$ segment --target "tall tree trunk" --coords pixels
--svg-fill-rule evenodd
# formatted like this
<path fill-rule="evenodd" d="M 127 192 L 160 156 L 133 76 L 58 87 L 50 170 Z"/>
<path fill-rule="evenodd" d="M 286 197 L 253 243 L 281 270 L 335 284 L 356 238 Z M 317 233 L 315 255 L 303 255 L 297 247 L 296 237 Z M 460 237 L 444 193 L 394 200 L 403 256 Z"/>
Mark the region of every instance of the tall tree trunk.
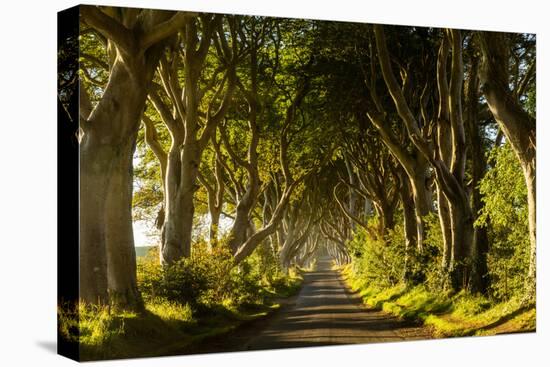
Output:
<path fill-rule="evenodd" d="M 394 213 L 395 207 L 385 198 L 379 198 L 376 204 L 379 220 L 379 227 L 378 231 L 381 238 L 383 238 L 388 234 L 389 230 L 393 229 L 395 225 L 394 220 Z"/>
<path fill-rule="evenodd" d="M 441 265 L 444 272 L 448 270 L 450 266 L 451 262 L 452 248 L 451 217 L 450 212 L 449 203 L 443 192 L 441 188 L 437 184 L 438 214 L 442 236 L 443 243 L 442 244 L 442 263 Z"/>
<path fill-rule="evenodd" d="M 159 255 L 161 264 L 167 264 L 182 256 L 182 251 L 179 250 L 179 245 L 181 242 L 181 233 L 179 236 L 177 231 L 180 227 L 180 223 L 183 221 L 181 217 L 181 201 L 178 196 L 181 177 L 180 142 L 173 138 L 172 145 L 167 156 L 167 166 L 165 176 L 165 191 L 164 195 L 165 199 L 165 218 L 161 232 L 162 232 Z M 166 246 L 167 242 L 170 245 Z"/>
<path fill-rule="evenodd" d="M 480 135 L 478 110 L 479 98 L 478 58 L 475 54 L 475 51 L 470 43 L 469 50 L 471 63 L 469 72 L 469 76 L 465 87 L 466 93 L 466 117 L 465 119 L 467 132 L 469 137 L 469 145 L 471 157 L 472 171 L 472 208 L 475 222 L 483 206 L 482 196 L 478 185 L 485 174 L 487 164 L 483 148 L 483 140 Z M 486 226 L 476 226 L 474 229 L 472 251 L 472 271 L 470 289 L 474 292 L 478 292 L 483 294 L 487 294 L 489 287 L 489 282 L 487 256 L 489 249 L 489 241 Z"/>
<path fill-rule="evenodd" d="M 210 214 L 211 220 L 209 232 L 209 238 L 211 246 L 216 246 L 218 242 L 219 236 L 219 226 L 221 214 L 221 208 L 212 208 L 212 210 L 210 210 Z"/>
<path fill-rule="evenodd" d="M 469 282 L 471 268 L 470 257 L 471 247 L 473 240 L 473 217 L 469 205 L 464 205 L 464 202 L 457 203 L 451 202 L 450 208 L 451 216 L 451 234 L 453 250 L 451 256 L 450 266 L 451 280 L 452 287 L 456 290 L 467 289 Z"/>
<path fill-rule="evenodd" d="M 433 148 L 426 139 L 415 116 L 411 110 L 400 86 L 392 71 L 392 67 L 383 29 L 381 25 L 375 25 L 374 30 L 380 65 L 385 82 L 399 115 L 407 130 L 410 139 L 417 149 L 432 166 L 434 170 L 436 181 L 448 200 L 450 212 L 453 250 L 451 256 L 451 280 L 455 289 L 460 289 L 468 284 L 471 242 L 473 237 L 473 219 L 467 190 L 464 186 L 464 177 L 466 157 L 464 126 L 462 118 L 462 88 L 464 72 L 462 61 L 462 38 L 459 30 L 447 30 L 443 37 L 438 58 L 438 81 L 440 97 L 440 121 L 445 121 L 448 116 L 451 128 L 452 155 L 450 166 L 440 157 L 436 156 Z M 446 78 L 447 53 L 449 45 L 449 40 L 452 47 L 452 54 L 451 77 L 448 85 Z"/>
<path fill-rule="evenodd" d="M 218 156 L 219 146 L 214 136 L 213 143 L 216 148 L 216 156 L 214 172 L 215 179 L 215 183 L 214 187 L 209 186 L 206 182 L 206 186 L 208 191 L 208 205 L 211 221 L 210 225 L 209 240 L 210 248 L 217 247 L 219 238 L 219 228 L 220 218 L 222 211 L 224 198 L 225 188 L 224 180 L 222 171 L 224 170 L 221 161 L 222 157 Z"/>
<path fill-rule="evenodd" d="M 166 38 L 178 31 L 190 14 L 150 10 L 127 12 L 110 8 L 103 10 L 95 6 L 80 6 L 81 19 L 100 33 L 108 42 L 107 50 L 111 60 L 109 80 L 101 99 L 88 116 L 81 116 L 81 128 L 83 132 L 80 151 L 81 169 L 80 203 L 81 208 L 80 255 L 81 262 L 80 275 L 81 298 L 88 302 L 104 304 L 107 300 L 108 287 L 113 295 L 116 306 L 133 308 L 141 304 L 135 280 L 135 253 L 131 218 L 132 186 L 132 153 L 144 108 L 148 90 Z M 126 272 L 134 274 L 128 276 Z"/>
<path fill-rule="evenodd" d="M 525 111 L 512 94 L 509 85 L 509 36 L 503 33 L 487 32 L 478 32 L 483 56 L 483 61 L 480 76 L 483 92 L 492 113 L 515 153 L 521 165 L 527 188 L 529 221 L 530 255 L 528 277 L 528 295 L 534 296 L 536 276 L 536 137 L 536 120 Z"/>
<path fill-rule="evenodd" d="M 286 271 L 288 270 L 290 260 L 289 253 L 291 249 L 291 245 L 294 243 L 295 239 L 295 233 L 294 226 L 293 224 L 289 230 L 284 243 L 279 252 L 279 262 L 282 269 Z"/>
<path fill-rule="evenodd" d="M 349 211 L 353 216 L 357 216 L 357 205 L 358 193 L 352 187 L 359 185 L 357 181 L 356 175 L 353 171 L 352 166 L 348 159 L 345 157 L 345 163 L 351 186 L 348 191 L 349 199 Z M 354 231 L 356 227 L 356 222 L 350 219 L 350 226 Z"/>
<path fill-rule="evenodd" d="M 176 145 L 168 156 L 166 217 L 163 232 L 163 239 L 161 255 L 161 263 L 165 265 L 170 265 L 183 257 L 189 257 L 191 252 L 192 235 L 194 212 L 194 194 L 198 187 L 196 182 L 200 160 L 196 145 L 196 142 L 186 141 L 182 148 Z"/>
<path fill-rule="evenodd" d="M 404 222 L 405 248 L 404 271 L 403 276 L 406 281 L 410 280 L 411 276 L 410 263 L 410 254 L 416 244 L 417 226 L 414 202 L 411 191 L 409 182 L 404 173 L 401 175 L 400 196 L 402 206 Z"/>
<path fill-rule="evenodd" d="M 534 293 L 536 277 L 536 184 L 535 161 L 535 156 L 531 157 L 532 163 L 523 164 L 523 170 L 527 186 L 528 207 L 529 219 L 530 250 L 529 265 L 528 277 L 531 283 L 529 292 Z"/>
<path fill-rule="evenodd" d="M 256 147 L 258 143 L 258 137 L 254 121 L 254 127 L 252 130 L 252 142 L 249 147 L 249 162 L 243 162 L 248 174 L 248 183 L 244 194 L 237 204 L 235 220 L 231 230 L 230 238 L 228 243 L 233 255 L 237 252 L 241 246 L 254 232 L 249 233 L 249 229 L 251 224 L 251 214 L 258 200 L 260 188 L 260 183 L 259 174 L 257 166 L 257 156 Z M 231 152 L 231 147 L 227 149 Z M 236 154 L 232 151 L 232 155 Z"/>
<path fill-rule="evenodd" d="M 462 105 L 462 100 L 464 76 L 464 70 L 462 52 L 463 39 L 460 30 L 447 30 L 447 36 L 452 45 L 451 64 L 451 73 L 449 83 L 449 113 L 451 125 L 452 156 L 449 172 L 438 165 L 440 181 L 444 186 L 444 191 L 450 204 L 453 247 L 453 253 L 451 261 L 454 289 L 466 289 L 469 284 L 471 268 L 471 257 L 474 234 L 473 224 L 474 220 L 469 195 L 465 181 L 466 151 L 466 141 Z"/>
<path fill-rule="evenodd" d="M 488 271 L 487 257 L 489 250 L 489 239 L 486 227 L 476 227 L 474 228 L 472 252 L 472 270 L 471 283 L 470 287 L 473 292 L 479 292 L 483 294 L 487 294 L 490 284 L 490 279 L 488 275 Z M 481 199 L 481 194 L 478 187 L 480 179 L 483 177 L 476 174 L 477 168 L 473 166 L 473 175 L 472 179 L 473 185 L 472 206 L 474 211 L 474 215 L 480 211 L 483 206 Z M 480 164 L 472 162 L 474 166 L 478 166 Z"/>
<path fill-rule="evenodd" d="M 239 248 L 246 240 L 248 236 L 249 224 L 249 208 L 241 205 L 237 207 L 237 212 L 235 220 L 231 230 L 229 241 L 229 247 L 234 255 L 237 252 Z"/>
<path fill-rule="evenodd" d="M 424 217 L 429 214 L 432 209 L 431 196 L 426 186 L 429 162 L 419 151 L 415 151 L 414 154 L 409 153 L 399 142 L 384 118 L 382 113 L 374 113 L 367 116 L 380 133 L 380 137 L 399 163 L 407 175 L 412 193 L 415 211 L 416 235 L 416 247 L 418 251 L 422 252 L 425 232 L 424 225 Z"/>
<path fill-rule="evenodd" d="M 437 70 L 437 82 L 439 98 L 439 102 L 437 126 L 437 148 L 436 153 L 440 161 L 444 163 L 446 167 L 450 167 L 453 159 L 452 138 L 449 105 L 449 87 L 447 77 L 447 63 L 449 51 L 449 43 L 445 37 L 442 42 L 438 53 Z M 450 203 L 444 193 L 443 183 L 437 181 L 436 186 L 438 209 L 438 214 L 442 236 L 442 269 L 445 274 L 450 270 L 452 254 L 453 250 L 452 245 L 452 236 Z M 448 277 L 443 278 L 448 280 Z"/>
<path fill-rule="evenodd" d="M 419 252 L 423 252 L 423 246 L 425 234 L 424 221 L 424 217 L 430 213 L 431 209 L 431 205 L 429 201 L 429 197 L 426 186 L 426 179 L 427 165 L 417 165 L 414 176 L 409 178 L 412 190 L 415 208 L 415 212 L 417 233 L 416 235 L 417 243 L 416 247 Z"/>
<path fill-rule="evenodd" d="M 143 303 L 137 287 L 136 272 L 136 260 L 133 233 L 131 208 L 133 188 L 133 172 L 132 161 L 135 145 L 135 136 L 122 145 L 113 160 L 113 172 L 108 189 L 105 219 L 107 251 L 108 285 L 110 302 L 115 306 L 137 310 L 143 309 Z"/>
<path fill-rule="evenodd" d="M 144 124 L 144 139 L 146 143 L 152 151 L 159 161 L 160 169 L 160 178 L 162 185 L 162 203 L 157 215 L 155 222 L 155 227 L 160 230 L 162 230 L 164 224 L 165 214 L 166 192 L 166 179 L 167 161 L 168 157 L 159 140 L 158 134 L 154 122 L 145 114 L 141 117 Z"/>
<path fill-rule="evenodd" d="M 104 304 L 108 302 L 107 284 L 107 266 L 104 219 L 105 207 L 105 199 L 107 192 L 111 162 L 114 155 L 113 150 L 109 145 L 102 145 L 97 142 L 98 138 L 93 134 L 89 133 L 80 146 L 80 268 L 79 286 L 81 299 L 88 303 L 99 304 Z"/>
<path fill-rule="evenodd" d="M 198 23 L 194 21 L 188 22 L 179 50 L 171 52 L 172 61 L 162 59 L 161 66 L 164 71 L 161 76 L 166 81 L 165 91 L 170 96 L 178 115 L 176 121 L 170 116 L 163 117 L 174 139 L 177 135 L 182 141 L 173 140 L 167 171 L 167 190 L 166 217 L 162 243 L 161 264 L 170 265 L 184 257 L 190 257 L 194 214 L 194 194 L 199 189 L 198 180 L 199 168 L 203 152 L 218 124 L 225 115 L 231 102 L 236 81 L 235 67 L 237 60 L 237 40 L 232 38 L 231 51 L 227 45 L 226 34 L 218 31 L 219 41 L 225 44 L 218 56 L 226 63 L 225 74 L 209 102 L 205 102 L 205 93 L 201 93 L 200 84 L 205 65 L 205 61 L 212 42 L 214 31 L 220 25 L 221 17 L 202 14 L 202 30 L 198 31 Z M 184 61 L 184 77 L 183 88 L 181 84 L 177 60 L 182 54 Z M 180 168 L 179 176 L 170 178 L 170 167 Z M 206 104 L 206 118 L 200 118 L 202 104 Z M 211 113 L 215 104 L 219 104 L 215 113 Z M 233 26 L 230 22 L 231 34 L 234 34 Z M 163 104 L 158 102 L 159 108 Z"/>
<path fill-rule="evenodd" d="M 257 147 L 260 140 L 259 131 L 257 125 L 257 120 L 261 105 L 258 93 L 258 67 L 257 53 L 259 46 L 258 41 L 255 36 L 251 36 L 254 44 L 251 48 L 250 53 L 249 75 L 250 77 L 250 90 L 239 82 L 239 87 L 244 95 L 248 106 L 248 126 L 251 136 L 247 151 L 247 160 L 242 160 L 232 148 L 224 128 L 220 129 L 222 139 L 227 151 L 234 160 L 247 171 L 247 183 L 246 190 L 242 197 L 237 204 L 235 221 L 230 234 L 229 246 L 233 254 L 236 254 L 240 247 L 253 232 L 247 234 L 251 221 L 251 214 L 257 202 L 260 189 L 260 181 L 258 167 L 258 158 Z"/>
<path fill-rule="evenodd" d="M 141 304 L 135 277 L 135 255 L 131 211 L 133 174 L 132 169 L 132 158 L 135 141 L 145 103 L 148 86 L 152 77 L 157 58 L 152 57 L 147 63 L 135 69 L 121 60 L 116 61 L 112 68 L 109 81 L 101 101 L 84 123 L 84 134 L 80 149 L 81 163 L 81 259 L 83 267 L 81 271 L 81 284 L 82 298 L 90 303 L 105 302 L 107 289 L 114 295 L 113 301 L 119 306 L 132 308 Z"/>
<path fill-rule="evenodd" d="M 182 257 L 189 257 L 191 253 L 192 234 L 194 214 L 194 194 L 199 188 L 197 181 L 197 177 L 202 153 L 196 145 L 186 139 L 182 155 L 182 173 L 180 191 L 180 197 L 182 213 L 182 219 L 181 228 L 183 233 L 181 245 Z"/>

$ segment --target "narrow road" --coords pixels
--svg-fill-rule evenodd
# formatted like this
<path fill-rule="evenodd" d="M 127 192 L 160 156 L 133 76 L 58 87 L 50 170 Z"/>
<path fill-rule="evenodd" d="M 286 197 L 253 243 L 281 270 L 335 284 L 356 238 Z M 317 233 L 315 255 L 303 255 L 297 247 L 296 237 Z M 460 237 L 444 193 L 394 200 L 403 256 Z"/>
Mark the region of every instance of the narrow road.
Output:
<path fill-rule="evenodd" d="M 358 296 L 352 294 L 346 287 L 337 271 L 331 269 L 331 261 L 327 258 L 318 259 L 316 270 L 305 274 L 302 288 L 293 305 L 288 305 L 275 315 L 263 329 L 256 332 L 244 345 L 244 350 L 252 350 L 349 344 L 383 342 L 430 338 L 429 333 L 423 328 L 414 326 L 385 313 L 366 309 Z"/>
<path fill-rule="evenodd" d="M 432 337 L 427 329 L 399 319 L 384 312 L 368 309 L 363 304 L 361 298 L 348 289 L 337 271 L 331 269 L 331 261 L 328 257 L 317 260 L 317 266 L 314 271 L 305 273 L 302 288 L 297 295 L 287 300 L 285 305 L 273 315 L 256 320 L 239 328 L 228 334 L 208 339 L 202 343 L 179 352 L 183 354 L 207 353 L 319 346 L 385 342 L 424 339 L 428 339 Z"/>

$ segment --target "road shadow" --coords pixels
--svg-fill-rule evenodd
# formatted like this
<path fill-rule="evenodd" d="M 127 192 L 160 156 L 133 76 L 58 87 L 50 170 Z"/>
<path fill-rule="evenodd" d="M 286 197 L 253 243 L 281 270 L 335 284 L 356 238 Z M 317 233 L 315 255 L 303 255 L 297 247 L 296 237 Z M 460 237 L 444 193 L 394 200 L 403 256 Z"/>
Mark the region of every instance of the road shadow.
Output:
<path fill-rule="evenodd" d="M 320 262 L 316 270 L 304 274 L 301 291 L 288 303 L 267 317 L 245 324 L 228 334 L 204 340 L 198 345 L 193 345 L 192 350 L 188 350 L 183 354 L 196 354 L 218 352 L 295 348 L 359 344 L 424 339 L 431 338 L 429 334 L 417 330 L 416 323 L 405 321 L 391 315 L 365 307 L 360 296 L 349 290 L 337 271 L 330 269 L 330 264 Z"/>

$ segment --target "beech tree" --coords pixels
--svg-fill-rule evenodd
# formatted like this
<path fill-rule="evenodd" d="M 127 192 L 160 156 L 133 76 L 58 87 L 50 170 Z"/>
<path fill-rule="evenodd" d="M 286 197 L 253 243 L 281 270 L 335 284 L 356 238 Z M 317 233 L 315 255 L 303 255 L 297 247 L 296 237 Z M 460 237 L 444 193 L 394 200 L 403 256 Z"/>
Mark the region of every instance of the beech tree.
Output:
<path fill-rule="evenodd" d="M 422 154 L 413 143 L 411 149 L 407 143 L 409 131 L 404 132 L 405 134 L 400 136 L 394 132 L 393 125 L 395 117 L 388 112 L 379 95 L 377 88 L 377 83 L 376 60 L 372 43 L 369 43 L 369 71 L 364 67 L 362 68 L 371 102 L 372 108 L 366 111 L 366 114 L 373 125 L 377 128 L 380 138 L 395 157 L 404 170 L 409 180 L 408 186 L 411 190 L 414 203 L 415 213 L 416 233 L 414 237 L 416 240 L 416 247 L 418 251 L 422 251 L 424 239 L 424 217 L 433 209 L 431 194 L 427 186 L 429 179 L 429 175 L 428 168 L 429 164 L 426 155 Z M 426 124 L 416 130 L 417 136 L 426 139 L 429 133 L 428 127 Z M 392 77 L 395 83 L 392 83 L 394 90 L 399 89 L 394 77 Z M 407 231 L 410 238 L 412 234 L 411 231 Z M 412 237 L 408 240 L 412 242 Z"/>
<path fill-rule="evenodd" d="M 236 262 L 240 262 L 252 252 L 262 241 L 275 232 L 285 212 L 286 207 L 288 204 L 296 187 L 308 176 L 309 171 L 295 178 L 290 168 L 288 153 L 289 148 L 292 138 L 292 126 L 295 121 L 299 107 L 309 90 L 309 82 L 307 79 L 301 83 L 291 101 L 289 106 L 286 111 L 284 121 L 281 128 L 279 140 L 279 161 L 283 178 L 283 186 L 279 200 L 271 215 L 269 222 L 262 228 L 242 242 L 235 242 L 232 247 Z"/>
<path fill-rule="evenodd" d="M 211 156 L 214 161 L 213 165 L 212 179 L 210 179 L 199 171 L 198 174 L 198 178 L 200 182 L 207 190 L 207 202 L 210 218 L 209 240 L 211 247 L 217 246 L 219 238 L 219 230 L 220 220 L 225 200 L 225 185 L 224 172 L 230 171 L 225 169 L 224 161 L 222 155 L 220 147 L 221 143 L 217 139 L 214 133 L 211 140 L 215 153 Z"/>
<path fill-rule="evenodd" d="M 396 181 L 395 163 L 390 155 L 373 131 L 366 126 L 365 120 L 354 133 L 354 139 L 347 138 L 344 144 L 346 151 L 346 161 L 350 161 L 354 169 L 353 174 L 357 180 L 348 180 L 340 179 L 341 183 L 337 184 L 334 189 L 334 196 L 343 212 L 349 216 L 353 214 L 348 212 L 338 198 L 337 189 L 343 183 L 373 205 L 378 218 L 378 233 L 376 237 L 382 237 L 394 227 L 394 217 L 399 197 L 398 192 L 399 185 Z M 368 229 L 367 223 L 355 217 L 354 221 Z"/>
<path fill-rule="evenodd" d="M 81 6 L 81 19 L 104 39 L 109 61 L 109 80 L 101 94 L 100 100 L 94 105 L 90 103 L 85 88 L 80 88 L 81 109 L 80 124 L 81 135 L 80 148 L 80 295 L 83 300 L 90 303 L 106 303 L 109 299 L 122 307 L 139 308 L 141 304 L 135 277 L 135 258 L 131 211 L 132 195 L 132 159 L 136 138 L 150 85 L 166 40 L 176 33 L 183 24 L 195 15 L 189 13 L 107 7 Z"/>
<path fill-rule="evenodd" d="M 233 17 L 228 18 L 227 27 L 231 36 L 231 41 L 227 40 L 221 16 L 213 15 L 204 15 L 199 18 L 190 19 L 184 25 L 181 38 L 161 60 L 159 67 L 159 76 L 163 87 L 157 88 L 149 94 L 151 101 L 170 133 L 171 143 L 169 151 L 166 155 L 166 169 L 164 182 L 165 212 L 162 229 L 162 244 L 160 254 L 161 263 L 169 265 L 182 258 L 190 256 L 194 211 L 194 195 L 198 187 L 197 182 L 201 157 L 215 130 L 230 106 L 236 83 L 235 67 L 240 53 L 236 33 L 238 19 Z M 202 83 L 201 77 L 213 39 L 217 46 L 220 65 L 209 76 L 209 83 Z M 180 78 L 180 68 L 183 68 L 183 82 Z M 164 96 L 160 95 L 160 89 L 164 90 Z M 161 152 L 157 157 L 165 155 Z M 223 72 L 223 78 L 218 76 Z"/>
<path fill-rule="evenodd" d="M 471 262 L 470 255 L 473 238 L 473 226 L 474 220 L 471 208 L 468 190 L 465 186 L 466 143 L 462 113 L 462 84 L 464 76 L 462 53 L 462 37 L 461 32 L 454 30 L 447 30 L 443 36 L 440 46 L 437 66 L 439 93 L 439 106 L 438 123 L 443 124 L 438 141 L 440 149 L 439 156 L 434 154 L 434 150 L 422 135 L 421 126 L 413 114 L 393 73 L 383 27 L 375 25 L 374 30 L 380 67 L 389 93 L 394 101 L 396 109 L 408 132 L 409 137 L 417 149 L 430 163 L 433 168 L 437 183 L 449 204 L 451 242 L 445 241 L 443 267 L 448 270 L 451 275 L 452 287 L 461 289 L 467 287 Z M 447 63 L 449 48 L 452 48 L 451 61 L 451 74 L 447 82 Z M 450 159 L 441 154 L 444 150 L 451 153 Z M 441 134 L 450 134 L 450 138 L 443 138 Z M 442 219 L 442 225 L 446 227 L 446 219 Z M 446 129 L 444 125 L 448 125 L 451 129 Z M 439 215 L 443 216 L 445 212 L 441 211 Z"/>
<path fill-rule="evenodd" d="M 220 126 L 220 136 L 226 151 L 233 160 L 246 171 L 247 182 L 242 194 L 236 199 L 236 211 L 228 245 L 232 252 L 236 253 L 248 236 L 252 211 L 255 207 L 259 197 L 261 183 L 258 168 L 258 154 L 257 150 L 260 139 L 259 116 L 261 109 L 258 74 L 259 70 L 258 51 L 264 44 L 266 36 L 266 22 L 262 23 L 258 22 L 253 18 L 249 25 L 250 29 L 241 28 L 241 33 L 246 39 L 249 52 L 249 58 L 245 64 L 245 69 L 249 79 L 244 82 L 238 81 L 238 87 L 246 102 L 247 110 L 246 114 L 250 138 L 246 154 L 246 159 L 241 158 L 239 153 L 235 151 L 228 137 L 227 129 L 225 125 Z"/>
<path fill-rule="evenodd" d="M 535 118 L 527 112 L 521 101 L 534 79 L 536 66 L 533 39 L 528 36 L 524 46 L 520 48 L 521 55 L 516 55 L 517 51 L 511 50 L 513 37 L 509 34 L 492 32 L 479 32 L 478 35 L 483 55 L 481 78 L 482 90 L 488 105 L 493 115 L 513 149 L 521 165 L 525 179 L 528 194 L 530 250 L 529 283 L 533 285 L 536 274 L 536 125 Z M 511 90 L 510 78 L 512 62 L 515 58 L 515 69 L 513 82 Z M 535 287 L 531 287 L 533 294 Z"/>

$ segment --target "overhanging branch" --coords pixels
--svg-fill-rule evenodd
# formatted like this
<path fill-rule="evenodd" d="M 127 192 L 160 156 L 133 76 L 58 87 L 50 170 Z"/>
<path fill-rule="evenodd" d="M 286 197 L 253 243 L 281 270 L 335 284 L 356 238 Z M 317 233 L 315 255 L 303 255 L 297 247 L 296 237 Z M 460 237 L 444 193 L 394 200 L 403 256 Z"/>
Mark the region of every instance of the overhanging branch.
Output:
<path fill-rule="evenodd" d="M 133 44 L 132 40 L 133 40 L 130 30 L 125 27 L 119 22 L 105 13 L 98 6 L 81 6 L 80 13 L 86 23 L 97 30 L 98 32 L 109 40 L 116 44 L 117 47 L 128 53 L 132 48 Z"/>

